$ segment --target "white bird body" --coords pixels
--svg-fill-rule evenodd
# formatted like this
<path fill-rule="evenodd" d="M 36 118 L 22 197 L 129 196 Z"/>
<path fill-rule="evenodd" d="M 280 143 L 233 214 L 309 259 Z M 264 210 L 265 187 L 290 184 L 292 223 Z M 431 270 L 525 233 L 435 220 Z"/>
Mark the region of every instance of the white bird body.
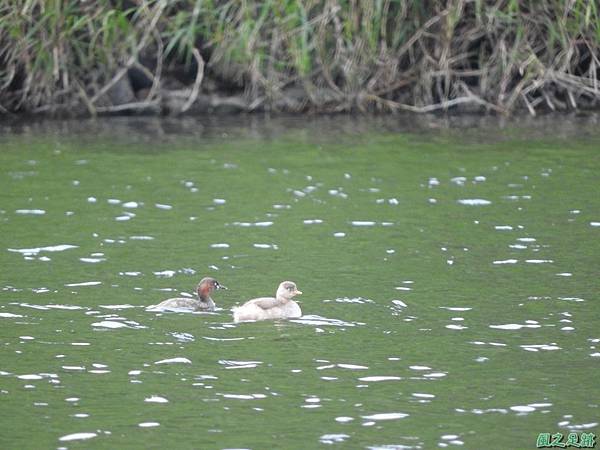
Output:
<path fill-rule="evenodd" d="M 285 281 L 280 284 L 275 297 L 262 297 L 253 299 L 248 301 L 241 306 L 233 309 L 233 314 L 234 322 L 251 321 L 274 319 L 285 319 L 301 317 L 302 313 L 300 306 L 292 299 L 294 296 L 302 294 L 293 282 Z"/>

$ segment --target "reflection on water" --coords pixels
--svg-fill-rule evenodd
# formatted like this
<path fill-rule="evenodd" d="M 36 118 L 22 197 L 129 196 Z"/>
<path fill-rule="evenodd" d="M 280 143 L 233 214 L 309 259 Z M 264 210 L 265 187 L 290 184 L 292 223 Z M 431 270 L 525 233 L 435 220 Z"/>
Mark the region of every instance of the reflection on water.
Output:
<path fill-rule="evenodd" d="M 196 119 L 130 119 L 1 125 L 0 258 L 3 267 L 0 283 L 0 390 L 6 427 L 0 439 L 1 448 L 146 448 L 148 443 L 171 448 L 273 448 L 351 447 L 376 449 L 453 447 L 488 448 L 492 439 L 497 448 L 531 447 L 540 431 L 598 430 L 595 371 L 600 357 L 598 326 L 599 198 L 597 194 L 598 148 L 597 116 L 591 115 L 555 123 L 549 118 L 496 128 L 492 119 L 432 119 L 413 125 L 394 119 L 325 118 L 261 120 L 241 116 L 232 122 L 211 118 L 201 125 Z M 306 286 L 300 302 L 305 315 L 298 319 L 234 324 L 230 308 L 266 292 L 287 278 Z M 185 296 L 202 276 L 216 274 L 230 289 L 218 297 L 216 312 L 157 311 L 150 308 L 173 294 Z"/>

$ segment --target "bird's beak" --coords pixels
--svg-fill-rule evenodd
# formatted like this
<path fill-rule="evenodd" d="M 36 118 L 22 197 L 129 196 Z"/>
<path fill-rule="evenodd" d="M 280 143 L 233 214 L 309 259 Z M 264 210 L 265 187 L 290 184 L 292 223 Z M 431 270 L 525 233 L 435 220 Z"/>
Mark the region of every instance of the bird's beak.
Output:
<path fill-rule="evenodd" d="M 228 289 L 226 286 L 219 284 L 217 285 L 217 289 L 229 290 Z"/>
<path fill-rule="evenodd" d="M 302 291 L 298 290 L 295 290 L 294 294 L 297 295 L 302 295 Z"/>

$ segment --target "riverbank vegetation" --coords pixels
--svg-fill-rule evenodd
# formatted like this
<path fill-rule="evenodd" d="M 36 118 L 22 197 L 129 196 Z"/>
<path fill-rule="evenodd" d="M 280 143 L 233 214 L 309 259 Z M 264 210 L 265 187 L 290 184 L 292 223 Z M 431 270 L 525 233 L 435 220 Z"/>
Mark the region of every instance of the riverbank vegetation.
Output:
<path fill-rule="evenodd" d="M 96 114 L 119 113 L 147 113 L 166 114 L 252 111 L 329 112 L 485 110 L 508 115 L 521 109 L 533 114 L 544 111 L 596 108 L 600 105 L 600 7 L 596 0 L 457 0 L 437 1 L 407 0 L 96 0 L 0 0 L 0 113 Z"/>

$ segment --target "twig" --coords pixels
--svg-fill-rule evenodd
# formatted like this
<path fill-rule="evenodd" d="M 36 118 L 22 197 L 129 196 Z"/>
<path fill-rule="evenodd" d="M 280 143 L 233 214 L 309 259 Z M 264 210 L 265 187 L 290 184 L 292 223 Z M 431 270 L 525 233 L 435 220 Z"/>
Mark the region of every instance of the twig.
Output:
<path fill-rule="evenodd" d="M 365 95 L 366 98 L 378 102 L 382 102 L 392 109 L 399 109 L 419 113 L 426 113 L 449 108 L 456 105 L 474 103 L 488 106 L 488 103 L 474 96 L 467 96 L 446 100 L 442 102 L 428 105 L 420 107 L 396 102 L 371 95 Z"/>
<path fill-rule="evenodd" d="M 109 106 L 95 107 L 96 111 L 100 113 L 111 112 L 119 112 L 129 110 L 139 110 L 148 109 L 155 106 L 159 106 L 159 100 L 152 100 L 154 101 L 134 102 L 117 105 Z"/>
<path fill-rule="evenodd" d="M 525 92 L 521 91 L 520 95 L 529 111 L 530 115 L 534 117 L 536 116 L 536 113 L 533 107 L 529 101 Z"/>
<path fill-rule="evenodd" d="M 192 53 L 197 63 L 197 70 L 196 77 L 193 88 L 191 94 L 186 102 L 181 109 L 181 113 L 185 112 L 190 108 L 197 98 L 199 93 L 204 74 L 204 69 L 205 65 L 204 61 L 199 52 L 197 48 L 192 49 Z"/>
<path fill-rule="evenodd" d="M 83 101 L 91 116 L 96 116 L 97 112 L 95 107 L 88 96 L 84 89 L 81 85 L 76 79 L 75 83 L 77 87 L 79 94 Z"/>

